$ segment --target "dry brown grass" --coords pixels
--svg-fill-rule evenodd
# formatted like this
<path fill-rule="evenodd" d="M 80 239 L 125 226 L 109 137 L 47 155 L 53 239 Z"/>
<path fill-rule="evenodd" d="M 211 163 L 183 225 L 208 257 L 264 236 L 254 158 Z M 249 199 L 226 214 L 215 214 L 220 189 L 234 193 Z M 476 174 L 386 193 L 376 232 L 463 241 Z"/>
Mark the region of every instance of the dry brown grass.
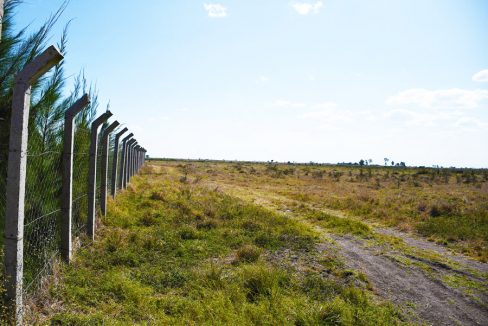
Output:
<path fill-rule="evenodd" d="M 241 196 L 253 197 L 253 200 L 267 200 L 276 206 L 293 204 L 297 206 L 304 205 L 322 210 L 327 209 L 354 216 L 367 221 L 395 227 L 403 231 L 414 232 L 431 240 L 451 247 L 483 261 L 488 261 L 488 170 L 472 170 L 384 167 L 319 166 L 276 164 L 228 163 L 202 162 L 178 162 L 164 161 L 154 164 L 160 167 L 213 186 L 240 193 Z"/>

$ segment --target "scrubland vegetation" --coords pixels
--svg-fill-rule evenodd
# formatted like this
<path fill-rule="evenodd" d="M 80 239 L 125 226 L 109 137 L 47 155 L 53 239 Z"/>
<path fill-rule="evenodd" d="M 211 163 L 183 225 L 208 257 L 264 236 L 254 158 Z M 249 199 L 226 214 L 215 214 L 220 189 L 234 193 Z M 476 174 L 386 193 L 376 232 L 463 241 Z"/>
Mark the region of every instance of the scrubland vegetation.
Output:
<path fill-rule="evenodd" d="M 293 200 L 300 204 L 339 211 L 345 214 L 387 226 L 394 226 L 403 231 L 414 232 L 431 240 L 467 254 L 484 262 L 488 261 L 488 170 L 384 167 L 372 167 L 311 166 L 280 164 L 246 164 L 238 163 L 225 165 L 207 162 L 205 169 L 189 164 L 186 168 L 197 175 L 202 174 L 209 175 L 205 179 L 227 184 L 231 188 L 263 193 L 278 195 L 283 200 Z M 279 198 L 274 198 L 275 202 L 279 202 Z"/>
<path fill-rule="evenodd" d="M 386 168 L 363 168 L 230 163 L 162 161 L 149 163 L 115 202 L 110 202 L 108 215 L 102 221 L 96 242 L 79 250 L 73 265 L 61 267 L 49 290 L 30 306 L 29 318 L 30 322 L 69 324 L 204 324 L 295 324 L 356 325 L 422 323 L 429 315 L 418 317 L 414 303 L 393 302 L 358 269 L 350 268 L 346 257 L 334 247 L 335 239 L 363 239 L 365 246 L 390 250 L 385 257 L 403 269 L 417 268 L 436 284 L 440 282 L 470 297 L 483 309 L 488 287 L 488 274 L 467 268 L 463 273 L 458 263 L 446 260 L 444 255 L 408 246 L 403 239 L 376 231 L 383 227 L 392 226 L 417 234 L 480 260 L 486 259 L 487 227 L 487 189 L 485 171 L 453 171 Z M 439 273 L 438 266 L 447 268 Z"/>
<path fill-rule="evenodd" d="M 320 254 L 315 247 L 320 237 L 313 229 L 302 223 L 228 195 L 218 189 L 210 190 L 195 179 L 180 173 L 178 167 L 162 170 L 155 166 L 146 168 L 141 177 L 135 177 L 128 190 L 119 196 L 116 203 L 112 203 L 94 244 L 80 250 L 72 266 L 62 268 L 60 282 L 52 286 L 49 294 L 34 306 L 30 318 L 39 322 L 47 322 L 42 315 L 52 323 L 69 324 L 161 323 L 174 324 L 202 323 L 221 324 L 340 324 L 347 325 L 392 324 L 403 323 L 400 313 L 389 303 L 373 298 L 364 275 L 346 269 L 338 258 L 331 253 L 326 255 Z M 300 263 L 292 257 L 300 257 Z"/>

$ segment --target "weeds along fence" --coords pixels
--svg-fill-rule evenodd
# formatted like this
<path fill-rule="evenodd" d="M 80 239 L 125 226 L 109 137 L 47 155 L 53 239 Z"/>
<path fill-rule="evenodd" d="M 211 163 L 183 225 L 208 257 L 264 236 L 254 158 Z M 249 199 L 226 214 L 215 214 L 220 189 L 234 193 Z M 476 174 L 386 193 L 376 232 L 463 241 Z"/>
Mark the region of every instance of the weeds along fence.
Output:
<path fill-rule="evenodd" d="M 55 124 L 47 124 L 29 119 L 31 85 L 40 77 L 64 58 L 53 45 L 25 66 L 16 76 L 12 101 L 9 142 L 0 144 L 0 227 L 4 234 L 0 241 L 0 255 L 4 264 L 3 275 L 6 307 L 3 315 L 8 316 L 13 324 L 21 324 L 24 302 L 37 291 L 52 271 L 54 263 L 61 260 L 69 263 L 74 249 L 80 243 L 93 241 L 96 229 L 96 217 L 106 213 L 107 196 L 115 197 L 117 190 L 125 188 L 130 179 L 144 164 L 146 150 L 139 145 L 127 128 L 122 129 L 117 121 L 109 123 L 112 113 L 107 111 L 92 121 L 88 120 L 86 109 L 91 101 L 87 93 L 73 104 Z"/>

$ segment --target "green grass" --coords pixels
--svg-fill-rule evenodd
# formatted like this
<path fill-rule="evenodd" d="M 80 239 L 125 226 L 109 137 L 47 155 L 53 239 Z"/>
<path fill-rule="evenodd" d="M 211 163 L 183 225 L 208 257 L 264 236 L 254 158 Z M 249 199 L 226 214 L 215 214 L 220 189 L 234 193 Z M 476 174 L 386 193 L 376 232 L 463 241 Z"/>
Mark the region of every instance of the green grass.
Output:
<path fill-rule="evenodd" d="M 272 164 L 243 162 L 235 163 L 199 162 L 157 162 L 161 167 L 178 169 L 181 174 L 185 170 L 189 178 L 198 178 L 239 190 L 241 199 L 248 194 L 259 195 L 272 201 L 276 206 L 287 205 L 294 201 L 319 210 L 332 210 L 368 223 L 380 224 L 387 227 L 395 227 L 403 231 L 410 232 L 432 239 L 454 250 L 471 256 L 483 262 L 488 262 L 488 170 L 484 169 L 428 168 L 413 168 L 370 166 L 370 167 L 326 165 Z"/>
<path fill-rule="evenodd" d="M 337 234 L 350 234 L 366 238 L 371 236 L 371 228 L 366 224 L 362 222 L 352 218 L 348 217 L 340 217 L 321 212 L 315 212 L 308 215 L 308 218 L 312 219 L 318 222 L 319 225 L 327 230 Z"/>
<path fill-rule="evenodd" d="M 211 191 L 167 175 L 154 175 L 149 168 L 143 176 L 134 178 L 131 187 L 109 205 L 109 212 L 97 234 L 97 242 L 78 251 L 74 263 L 63 268 L 61 281 L 51 286 L 49 301 L 61 304 L 42 307 L 31 317 L 31 322 L 61 324 L 206 324 L 353 325 L 389 325 L 402 323 L 402 318 L 392 304 L 376 302 L 367 288 L 358 284 L 364 283 L 364 278 L 341 270 L 341 264 L 331 256 L 324 257 L 321 262 L 325 270 L 334 265 L 334 272 L 329 274 L 313 269 L 302 272 L 284 265 L 273 253 L 288 250 L 305 255 L 317 254 L 315 249 L 316 235 L 306 225 L 257 206 L 246 203 L 217 191 Z M 361 230 L 360 226 L 342 225 L 337 220 L 329 227 Z M 45 314 L 47 319 L 40 319 L 41 314 Z"/>

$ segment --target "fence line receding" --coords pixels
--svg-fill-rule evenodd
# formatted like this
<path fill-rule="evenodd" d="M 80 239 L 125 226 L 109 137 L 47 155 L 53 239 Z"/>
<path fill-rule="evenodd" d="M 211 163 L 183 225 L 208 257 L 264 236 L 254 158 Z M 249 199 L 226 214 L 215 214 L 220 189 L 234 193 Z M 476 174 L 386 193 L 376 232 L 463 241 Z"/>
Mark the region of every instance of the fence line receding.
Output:
<path fill-rule="evenodd" d="M 48 125 L 41 122 L 29 123 L 29 113 L 31 101 L 30 89 L 37 79 L 61 61 L 63 57 L 59 50 L 51 46 L 25 66 L 16 76 L 12 102 L 9 139 L 9 144 L 0 144 L 0 193 L 0 217 L 4 235 L 0 247 L 0 256 L 3 252 L 6 299 L 10 323 L 21 325 L 25 298 L 31 297 L 50 274 L 54 263 L 60 258 L 67 263 L 71 261 L 75 241 L 94 239 L 97 213 L 101 210 L 105 215 L 108 195 L 114 198 L 118 189 L 123 189 L 144 163 L 146 150 L 135 142 L 132 134 L 120 140 L 128 128 L 119 129 L 119 122 L 106 122 L 113 114 L 107 111 L 92 121 L 77 118 L 90 105 L 90 97 L 87 93 L 77 100 L 65 113 L 63 117 Z"/>

